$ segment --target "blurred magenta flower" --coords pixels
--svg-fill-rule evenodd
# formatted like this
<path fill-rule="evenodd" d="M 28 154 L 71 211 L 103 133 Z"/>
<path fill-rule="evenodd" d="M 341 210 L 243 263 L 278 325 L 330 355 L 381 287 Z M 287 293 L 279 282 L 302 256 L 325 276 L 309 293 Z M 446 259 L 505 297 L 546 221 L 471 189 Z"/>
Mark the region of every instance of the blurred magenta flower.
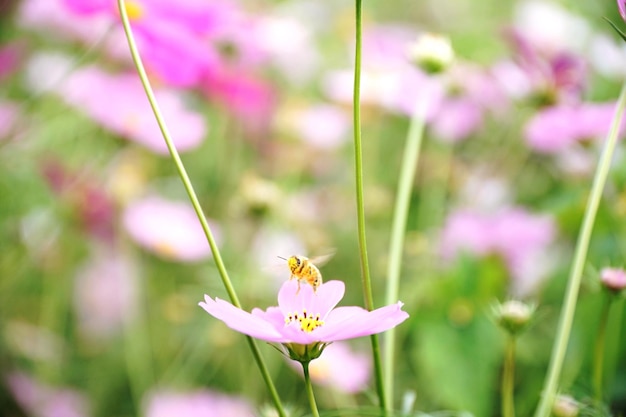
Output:
<path fill-rule="evenodd" d="M 623 20 L 626 22 L 626 0 L 617 0 L 618 8 L 620 14 Z"/>
<path fill-rule="evenodd" d="M 248 313 L 219 298 L 212 299 L 205 294 L 205 301 L 198 304 L 208 312 L 234 330 L 262 340 L 284 344 L 293 360 L 309 361 L 318 357 L 326 345 L 333 342 L 379 333 L 396 326 L 408 318 L 408 314 L 400 309 L 404 305 L 400 302 L 371 311 L 355 306 L 334 308 L 343 297 L 346 288 L 342 281 L 330 281 L 319 286 L 316 293 L 310 285 L 299 286 L 296 280 L 287 280 L 281 287 L 278 294 L 278 307 L 269 307 L 266 311 L 256 308 Z"/>
<path fill-rule="evenodd" d="M 165 259 L 187 262 L 202 260 L 211 256 L 211 251 L 200 223 L 192 206 L 185 202 L 170 201 L 156 196 L 150 196 L 130 203 L 123 213 L 123 223 L 130 236 L 140 245 Z M 219 242 L 219 232 L 215 224 L 211 224 L 212 231 Z"/>
<path fill-rule="evenodd" d="M 618 292 L 626 288 L 626 271 L 620 268 L 607 268 L 602 269 L 600 273 L 600 280 L 603 285 L 610 290 Z"/>
<path fill-rule="evenodd" d="M 259 134 L 265 133 L 271 125 L 276 99 L 274 89 L 269 83 L 246 70 L 235 69 L 225 66 L 221 68 L 216 67 L 206 73 L 201 82 L 200 88 L 209 99 L 223 107 L 241 122 L 248 133 Z"/>
<path fill-rule="evenodd" d="M 158 154 L 168 154 L 167 148 L 139 79 L 135 73 L 119 74 L 110 74 L 94 66 L 75 70 L 67 80 L 59 87 L 58 92 L 64 100 L 113 132 L 142 145 Z M 176 146 L 180 153 L 200 146 L 206 134 L 207 128 L 205 119 L 199 114 L 187 109 L 180 95 L 170 89 L 156 89 L 155 94 Z"/>
<path fill-rule="evenodd" d="M 82 334 L 95 339 L 107 338 L 119 333 L 122 329 L 124 324 L 133 319 L 138 296 L 137 269 L 133 262 L 121 252 L 108 247 L 97 247 L 89 260 L 78 271 L 75 279 L 74 302 L 79 328 Z"/>
<path fill-rule="evenodd" d="M 346 342 L 335 342 L 328 345 L 324 350 L 324 355 L 320 356 L 317 360 L 311 362 L 309 368 L 311 379 L 319 385 L 323 385 L 342 392 L 349 393 L 357 393 L 365 390 L 371 375 L 371 357 L 366 354 L 353 351 Z M 293 368 L 302 375 L 302 367 L 293 361 L 289 361 Z"/>
<path fill-rule="evenodd" d="M 541 279 L 546 275 L 551 264 L 548 260 L 548 250 L 555 237 L 556 227 L 551 217 L 531 214 L 522 208 L 514 207 L 499 210 L 494 213 L 488 214 L 467 210 L 457 210 L 450 214 L 441 233 L 440 248 L 443 257 L 450 259 L 463 252 L 479 256 L 494 254 L 501 255 L 513 279 L 511 291 L 517 294 L 524 294 L 532 290 Z"/>
<path fill-rule="evenodd" d="M 161 0 L 134 0 L 126 2 L 127 10 L 139 50 L 149 73 L 170 85 L 185 87 L 196 85 L 206 69 L 218 62 L 219 57 L 217 51 L 211 47 L 205 39 L 206 33 L 222 20 L 231 8 L 226 1 L 209 3 L 190 0 L 173 2 Z M 110 23 L 119 22 L 119 14 L 116 0 L 64 0 L 65 6 L 75 14 L 75 21 L 87 17 L 99 16 L 107 19 Z M 117 30 L 122 31 L 118 25 Z"/>
<path fill-rule="evenodd" d="M 10 392 L 12 393 L 17 403 L 27 412 L 29 416 L 38 417 L 85 417 L 89 415 L 88 409 L 89 409 L 88 401 L 82 394 L 75 390 L 67 388 L 58 388 L 47 386 L 20 372 L 12 372 L 6 376 L 6 382 Z"/>
<path fill-rule="evenodd" d="M 12 42 L 0 46 L 0 81 L 1 81 L 15 73 L 21 61 L 24 54 L 24 45 L 19 42 Z"/>
<path fill-rule="evenodd" d="M 546 153 L 557 153 L 564 150 L 581 141 L 597 139 L 604 139 L 609 130 L 615 110 L 615 103 L 583 103 L 576 105 L 563 105 L 547 108 L 537 113 L 528 121 L 524 130 L 525 138 L 530 147 L 539 152 Z M 623 134 L 626 121 L 621 125 L 621 134 Z"/>
<path fill-rule="evenodd" d="M 232 396 L 204 389 L 188 392 L 182 392 L 162 390 L 156 391 L 148 395 L 144 402 L 145 408 L 145 417 L 172 417 L 176 416 L 193 417 L 226 416 L 231 417 L 256 417 L 255 409 L 244 398 Z"/>

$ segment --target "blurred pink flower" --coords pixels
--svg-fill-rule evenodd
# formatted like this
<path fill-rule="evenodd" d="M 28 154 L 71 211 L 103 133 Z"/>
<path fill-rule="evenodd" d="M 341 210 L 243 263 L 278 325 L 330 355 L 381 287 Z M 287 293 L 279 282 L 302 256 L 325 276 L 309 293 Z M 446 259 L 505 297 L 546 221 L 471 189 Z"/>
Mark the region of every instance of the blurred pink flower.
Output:
<path fill-rule="evenodd" d="M 41 33 L 42 36 L 51 37 L 59 37 L 64 39 L 77 40 L 89 45 L 94 44 L 102 40 L 105 35 L 110 28 L 111 22 L 103 16 L 89 16 L 85 15 L 81 16 L 77 16 L 68 9 L 63 0 L 25 0 L 21 2 L 18 12 L 17 20 L 22 27 Z"/>
<path fill-rule="evenodd" d="M 168 154 L 167 148 L 139 79 L 134 73 L 116 75 L 107 73 L 96 67 L 91 66 L 76 70 L 60 87 L 58 92 L 64 100 L 110 130 L 128 139 L 136 142 L 159 154 Z M 171 90 L 161 89 L 154 92 L 177 148 L 181 152 L 193 149 L 200 145 L 206 134 L 207 128 L 205 120 L 201 115 L 186 108 L 180 95 Z"/>
<path fill-rule="evenodd" d="M 325 104 L 317 104 L 297 112 L 293 116 L 292 122 L 296 134 L 312 146 L 322 149 L 332 149 L 338 147 L 347 142 L 347 137 L 351 124 L 350 119 L 343 109 L 336 106 Z"/>
<path fill-rule="evenodd" d="M 457 97 L 445 100 L 442 104 L 432 121 L 432 128 L 435 135 L 439 138 L 445 141 L 455 143 L 465 138 L 482 126 L 483 122 L 483 110 L 473 101 L 466 97 Z"/>
<path fill-rule="evenodd" d="M 250 133 L 264 133 L 269 127 L 272 121 L 272 115 L 274 111 L 276 99 L 273 87 L 267 82 L 260 78 L 253 75 L 249 72 L 224 66 L 220 68 L 214 68 L 206 73 L 201 83 L 201 89 L 209 99 L 224 107 L 243 124 L 244 128 Z"/>
<path fill-rule="evenodd" d="M 15 133 L 21 113 L 20 109 L 18 105 L 12 102 L 6 101 L 0 99 L 0 140 L 5 139 L 11 137 Z"/>
<path fill-rule="evenodd" d="M 154 195 L 131 203 L 125 210 L 123 216 L 123 223 L 130 236 L 141 246 L 166 259 L 182 261 L 197 261 L 211 257 L 211 251 L 194 209 L 189 203 L 170 201 Z M 215 224 L 211 224 L 212 231 L 219 242 L 219 232 Z"/>
<path fill-rule="evenodd" d="M 310 285 L 300 286 L 296 280 L 287 280 L 278 292 L 278 307 L 269 307 L 266 311 L 256 308 L 250 314 L 219 298 L 213 299 L 205 294 L 205 301 L 198 304 L 207 312 L 233 329 L 240 332 L 265 341 L 285 344 L 293 360 L 309 361 L 318 357 L 327 343 L 369 335 L 385 331 L 399 324 L 408 318 L 408 314 L 401 310 L 401 302 L 370 311 L 355 306 L 334 308 L 344 295 L 345 285 L 340 281 L 329 281 L 318 287 L 315 293 Z"/>
<path fill-rule="evenodd" d="M 55 388 L 40 383 L 24 373 L 18 372 L 12 372 L 5 378 L 9 389 L 15 398 L 16 402 L 32 417 L 84 417 L 88 415 L 88 410 L 89 406 L 86 398 L 77 391 L 67 388 Z"/>
<path fill-rule="evenodd" d="M 599 138 L 603 140 L 609 130 L 615 111 L 615 103 L 583 103 L 574 106 L 564 105 L 547 108 L 537 113 L 527 122 L 524 133 L 526 141 L 530 147 L 539 152 L 546 153 L 556 153 L 564 150 L 579 141 L 590 140 Z M 626 122 L 621 125 L 623 135 Z"/>
<path fill-rule="evenodd" d="M 617 0 L 618 8 L 620 14 L 623 20 L 626 22 L 626 0 Z"/>
<path fill-rule="evenodd" d="M 512 47 L 514 54 L 513 61 L 527 80 L 523 82 L 529 86 L 528 91 L 535 99 L 539 99 L 539 104 L 574 103 L 580 101 L 587 79 L 587 72 L 586 63 L 582 57 L 568 50 L 561 44 L 558 49 L 541 49 L 544 45 L 534 43 L 527 33 L 514 29 L 510 29 L 504 34 Z"/>
<path fill-rule="evenodd" d="M 602 284 L 607 288 L 613 291 L 620 291 L 626 288 L 626 271 L 620 268 L 607 268 L 602 269 L 600 273 L 600 279 Z"/>
<path fill-rule="evenodd" d="M 1 81 L 15 73 L 21 60 L 23 55 L 24 45 L 17 42 L 13 42 L 0 46 L 0 81 Z"/>
<path fill-rule="evenodd" d="M 348 344 L 344 342 L 335 342 L 328 345 L 324 350 L 324 355 L 320 356 L 317 360 L 311 362 L 309 368 L 311 379 L 316 383 L 320 385 L 324 385 L 337 390 L 348 393 L 356 393 L 365 390 L 371 375 L 371 358 L 369 355 L 351 350 Z M 298 372 L 302 375 L 302 367 L 292 360 L 289 364 Z"/>
<path fill-rule="evenodd" d="M 546 272 L 548 262 L 544 259 L 548 249 L 555 237 L 556 227 L 551 217 L 534 215 L 521 208 L 512 207 L 500 210 L 492 214 L 487 214 L 465 210 L 457 210 L 450 214 L 441 233 L 440 246 L 441 253 L 445 258 L 450 259 L 463 252 L 480 256 L 484 256 L 493 253 L 502 256 L 514 281 L 512 285 L 512 290 L 518 293 L 530 291 Z"/>
<path fill-rule="evenodd" d="M 74 303 L 78 319 L 78 324 L 82 333 L 95 338 L 107 338 L 119 332 L 127 321 L 134 317 L 138 294 L 136 266 L 127 257 L 113 249 L 103 247 L 96 250 L 94 254 L 88 262 L 80 268 L 76 276 L 74 298 Z"/>
<path fill-rule="evenodd" d="M 204 389 L 188 392 L 179 392 L 162 390 L 150 393 L 145 401 L 145 417 L 208 417 L 212 416 L 237 417 L 256 417 L 255 411 L 249 403 L 244 398 L 232 396 Z"/>

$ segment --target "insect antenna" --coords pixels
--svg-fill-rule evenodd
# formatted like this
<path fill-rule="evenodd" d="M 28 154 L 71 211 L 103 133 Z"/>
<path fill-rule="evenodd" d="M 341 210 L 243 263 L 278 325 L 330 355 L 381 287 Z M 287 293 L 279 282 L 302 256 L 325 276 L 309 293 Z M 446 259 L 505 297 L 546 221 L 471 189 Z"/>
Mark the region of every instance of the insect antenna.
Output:
<path fill-rule="evenodd" d="M 286 261 L 289 259 L 279 256 L 277 256 L 278 258 Z"/>

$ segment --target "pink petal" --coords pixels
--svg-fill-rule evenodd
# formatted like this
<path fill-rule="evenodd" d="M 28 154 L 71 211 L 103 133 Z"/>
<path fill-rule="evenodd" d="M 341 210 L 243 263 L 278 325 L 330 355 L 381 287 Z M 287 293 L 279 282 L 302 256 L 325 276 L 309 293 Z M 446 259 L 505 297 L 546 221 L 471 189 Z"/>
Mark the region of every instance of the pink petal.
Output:
<path fill-rule="evenodd" d="M 223 321 L 230 328 L 237 331 L 262 340 L 273 342 L 287 342 L 283 336 L 268 322 L 257 315 L 251 314 L 240 309 L 225 301 L 218 298 L 214 300 L 205 295 L 205 302 L 200 302 L 199 305 L 216 318 Z"/>
<path fill-rule="evenodd" d="M 402 303 L 398 302 L 397 304 L 387 306 L 371 311 L 364 310 L 357 307 L 341 307 L 334 310 L 329 315 L 325 325 L 314 332 L 319 341 L 328 342 L 342 340 L 369 335 L 385 331 L 399 324 L 408 318 L 408 313 L 401 310 Z"/>
<path fill-rule="evenodd" d="M 279 291 L 278 298 L 278 303 L 284 317 L 296 311 L 301 312 L 305 310 L 312 314 L 319 314 L 323 318 L 332 310 L 343 297 L 345 290 L 345 284 L 340 281 L 330 281 L 323 284 L 318 288 L 316 294 L 310 285 L 303 283 L 300 284 L 300 292 L 296 295 L 298 283 L 295 279 L 284 283 Z"/>

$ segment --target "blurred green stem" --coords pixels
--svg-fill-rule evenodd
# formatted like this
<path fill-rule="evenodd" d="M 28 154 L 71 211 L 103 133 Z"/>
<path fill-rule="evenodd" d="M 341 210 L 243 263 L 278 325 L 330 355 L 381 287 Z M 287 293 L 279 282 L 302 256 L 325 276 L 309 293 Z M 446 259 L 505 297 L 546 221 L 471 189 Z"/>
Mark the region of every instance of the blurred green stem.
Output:
<path fill-rule="evenodd" d="M 514 402 L 514 383 L 515 363 L 516 335 L 508 335 L 504 361 L 504 365 L 502 381 L 502 417 L 515 417 Z"/>
<path fill-rule="evenodd" d="M 311 409 L 313 417 L 320 417 L 318 411 L 314 394 L 309 372 L 309 362 L 302 362 L 302 367 L 303 367 L 305 383 L 307 395 L 309 399 Z"/>
<path fill-rule="evenodd" d="M 420 102 L 412 117 L 404 150 L 402 163 L 396 198 L 392 229 L 391 233 L 387 277 L 386 300 L 385 304 L 392 304 L 398 302 L 401 265 L 409 206 L 412 186 L 417 168 L 424 129 L 425 103 Z M 394 378 L 395 328 L 391 328 L 385 335 L 385 349 L 383 355 L 384 383 L 387 397 L 386 404 L 390 408 L 393 403 L 394 391 Z"/>
<path fill-rule="evenodd" d="M 360 102 L 361 66 L 362 44 L 362 0 L 355 0 L 355 18 L 356 28 L 355 53 L 353 108 L 353 120 L 355 156 L 356 197 L 357 203 L 357 215 L 360 259 L 361 261 L 362 285 L 364 294 L 365 306 L 369 311 L 374 309 L 366 241 L 363 187 L 363 177 Z M 371 341 L 377 392 L 381 409 L 386 410 L 386 406 L 383 382 L 382 367 L 378 334 L 370 336 Z"/>
<path fill-rule="evenodd" d="M 213 255 L 213 258 L 222 280 L 224 286 L 233 305 L 241 309 L 241 306 L 226 270 L 216 243 L 187 173 L 182 162 L 162 116 L 134 40 L 128 17 L 124 0 L 118 0 L 118 7 L 128 42 L 131 54 L 143 86 L 172 159 L 174 163 L 205 234 Z M 280 417 L 285 417 L 286 415 L 275 387 L 270 377 L 269 372 L 256 343 L 251 337 L 245 336 L 263 377 Z"/>
<path fill-rule="evenodd" d="M 578 293 L 585 263 L 592 231 L 599 204 L 608 175 L 612 159 L 619 134 L 619 129 L 626 104 L 626 83 L 624 83 L 617 104 L 610 131 L 606 140 L 596 172 L 579 234 L 567 288 L 565 293 L 564 302 L 559 321 L 555 343 L 553 347 L 550 364 L 540 401 L 534 417 L 548 417 L 554 401 L 568 343 L 575 311 Z"/>
<path fill-rule="evenodd" d="M 602 309 L 599 323 L 598 332 L 596 337 L 594 351 L 593 374 L 594 399 L 597 405 L 601 405 L 603 397 L 603 380 L 604 358 L 606 342 L 606 333 L 610 308 L 612 303 L 612 298 L 606 296 L 603 302 Z"/>

